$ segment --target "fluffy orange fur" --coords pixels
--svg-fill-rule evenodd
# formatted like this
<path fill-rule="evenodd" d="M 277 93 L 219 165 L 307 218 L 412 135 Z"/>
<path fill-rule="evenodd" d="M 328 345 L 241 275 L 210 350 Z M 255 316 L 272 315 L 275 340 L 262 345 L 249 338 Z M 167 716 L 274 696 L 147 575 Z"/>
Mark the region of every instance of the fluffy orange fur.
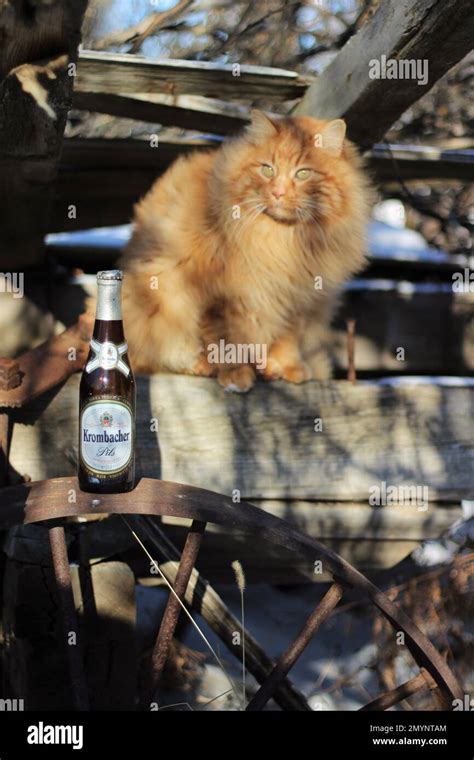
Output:
<path fill-rule="evenodd" d="M 293 382 L 329 378 L 331 369 L 327 351 L 328 329 L 343 283 L 364 265 L 366 226 L 371 199 L 369 184 L 356 148 L 346 139 L 343 120 L 325 121 L 304 117 L 272 119 L 257 111 L 245 133 L 216 149 L 179 158 L 135 207 L 133 236 L 120 264 L 125 271 L 123 302 L 125 326 L 133 368 L 139 372 L 167 371 L 217 376 L 219 382 L 230 390 L 247 391 L 252 385 L 259 370 L 267 380 L 281 378 Z M 255 363 L 210 364 L 208 347 L 222 340 L 227 344 L 266 346 L 267 365 L 257 370 Z"/>

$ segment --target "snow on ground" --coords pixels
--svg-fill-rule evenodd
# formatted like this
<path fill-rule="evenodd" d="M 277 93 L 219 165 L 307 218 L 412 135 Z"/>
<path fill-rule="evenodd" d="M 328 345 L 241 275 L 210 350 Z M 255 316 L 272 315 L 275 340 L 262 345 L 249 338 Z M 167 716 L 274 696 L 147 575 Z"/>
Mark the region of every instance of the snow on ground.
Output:
<path fill-rule="evenodd" d="M 440 250 L 428 246 L 422 235 L 416 231 L 377 220 L 373 220 L 369 225 L 368 233 L 369 247 L 371 257 L 377 259 L 393 259 L 399 261 L 418 261 L 437 264 L 458 264 L 462 266 L 473 265 L 468 257 L 461 255 L 452 255 Z M 132 224 L 110 227 L 106 227 L 80 231 L 49 234 L 46 238 L 46 243 L 52 247 L 59 246 L 63 247 L 72 246 L 76 247 L 115 248 L 120 249 L 126 245 L 131 236 Z"/>

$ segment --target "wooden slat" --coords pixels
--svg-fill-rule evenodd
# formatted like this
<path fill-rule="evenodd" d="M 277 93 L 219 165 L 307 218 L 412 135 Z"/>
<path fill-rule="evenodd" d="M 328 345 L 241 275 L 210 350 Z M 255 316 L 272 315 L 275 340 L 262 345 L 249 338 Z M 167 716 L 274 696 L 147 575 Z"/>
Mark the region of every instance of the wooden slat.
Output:
<path fill-rule="evenodd" d="M 405 180 L 427 180 L 435 179 L 472 181 L 474 174 L 474 150 L 449 150 L 428 146 L 375 145 L 368 155 L 368 162 L 378 182 L 387 182 L 392 180 L 396 177 Z"/>
<path fill-rule="evenodd" d="M 368 503 L 254 500 L 255 505 L 287 521 L 297 529 L 319 540 L 361 570 L 391 568 L 411 553 L 422 541 L 438 538 L 462 516 L 461 506 L 454 504 L 432 504 L 427 518 L 426 513 L 414 512 L 402 505 L 379 508 L 370 507 Z M 228 557 L 238 557 L 244 566 L 248 580 L 288 584 L 303 580 L 313 582 L 328 581 L 327 573 L 315 573 L 315 567 L 305 558 L 299 558 L 279 547 L 257 545 L 245 534 L 238 531 L 229 534 L 218 526 L 210 525 L 203 539 L 199 567 L 215 581 L 232 582 L 232 570 L 228 561 Z M 168 517 L 164 526 L 168 535 L 181 548 L 184 544 L 187 527 Z"/>
<path fill-rule="evenodd" d="M 474 372 L 474 293 L 453 293 L 452 280 L 448 274 L 446 284 L 413 283 L 384 280 L 357 280 L 349 284 L 336 320 L 333 345 L 337 367 L 347 369 L 347 343 L 345 318 L 356 317 L 355 365 L 357 370 L 381 372 L 385 370 L 409 374 L 468 374 Z"/>
<path fill-rule="evenodd" d="M 80 38 L 80 31 L 86 0 L 67 0 L 63 3 L 40 3 L 29 9 L 21 0 L 5 0 L 0 15 L 0 146 L 0 268 L 9 272 L 13 264 L 21 271 L 40 261 L 42 238 L 46 231 L 52 182 L 54 178 L 67 112 L 71 105 L 73 80 L 68 71 L 68 63 L 75 58 Z"/>
<path fill-rule="evenodd" d="M 474 497 L 472 418 L 474 383 L 460 387 L 421 383 L 398 385 L 361 382 L 354 386 L 343 381 L 321 384 L 312 382 L 297 386 L 281 382 L 270 385 L 258 383 L 248 396 L 225 393 L 215 380 L 166 374 L 138 378 L 138 474 L 197 485 L 230 495 L 240 493 L 241 499 L 282 499 L 367 501 L 371 488 L 381 484 L 427 486 L 429 502 Z M 14 415 L 27 424 L 15 424 L 11 447 L 11 464 L 20 474 L 27 474 L 34 480 L 53 477 L 74 471 L 77 454 L 77 413 L 79 377 L 75 376 L 58 392 L 46 410 L 42 399 Z M 414 515 L 430 520 L 430 508 L 424 511 L 411 506 Z M 159 435 L 149 429 L 151 419 L 158 419 Z M 324 430 L 315 433 L 314 420 L 321 418 Z"/>
<path fill-rule="evenodd" d="M 194 150 L 216 148 L 216 143 L 204 138 L 193 140 L 159 142 L 158 147 L 151 147 L 149 141 L 121 139 L 113 140 L 72 138 L 64 141 L 60 170 L 55 186 L 55 199 L 49 226 L 50 231 L 70 231 L 78 229 L 127 223 L 131 218 L 133 204 L 150 188 L 154 181 L 179 156 Z M 465 151 L 460 156 L 441 154 L 444 158 L 437 160 L 435 150 L 427 155 L 426 150 L 411 150 L 394 148 L 392 152 L 396 162 L 396 169 L 388 151 L 380 147 L 369 155 L 368 162 L 378 181 L 384 182 L 395 176 L 395 170 L 401 177 L 413 179 L 434 176 L 443 176 L 447 178 L 467 179 L 472 171 L 471 154 Z M 68 212 L 71 203 L 77 207 L 77 214 L 71 218 Z"/>
<path fill-rule="evenodd" d="M 115 94 L 160 93 L 177 96 L 187 94 L 236 100 L 269 97 L 276 100 L 294 99 L 302 96 L 313 79 L 288 70 L 257 66 L 177 60 L 165 60 L 146 58 L 134 55 L 108 53 L 84 50 L 80 54 L 75 88 L 78 92 Z"/>
<path fill-rule="evenodd" d="M 347 351 L 346 318 L 356 318 L 355 358 L 357 371 L 365 373 L 395 372 L 409 374 L 468 374 L 474 372 L 474 293 L 453 293 L 451 273 L 447 273 L 445 284 L 416 284 L 386 280 L 359 279 L 350 283 L 345 293 L 335 322 L 332 343 L 336 370 L 340 375 L 347 372 Z M 94 292 L 95 284 L 92 277 L 66 282 L 62 278 L 51 280 L 50 276 L 34 278 L 29 275 L 24 298 L 15 300 L 9 293 L 0 293 L 0 356 L 15 356 L 47 338 L 54 325 L 72 326 L 85 308 L 86 296 Z M 64 250 L 54 247 L 49 251 L 61 263 L 70 266 L 87 266 L 91 271 L 115 266 L 121 248 L 106 252 L 99 248 L 82 250 Z M 8 329 L 11 324 L 21 324 L 21 330 Z M 396 263 L 398 274 L 402 274 L 404 264 Z M 400 357 L 399 348 L 404 349 L 404 357 Z"/>
<path fill-rule="evenodd" d="M 117 225 L 130 221 L 134 203 L 150 188 L 157 176 L 165 171 L 178 156 L 196 149 L 207 149 L 214 145 L 207 141 L 163 143 L 153 149 L 147 141 L 84 139 L 65 140 L 60 173 L 55 184 L 55 197 L 50 220 L 50 231 L 68 231 L 93 227 Z M 76 207 L 76 215 L 71 217 L 69 210 L 71 203 Z"/>
<path fill-rule="evenodd" d="M 199 96 L 175 96 L 155 93 L 127 95 L 102 92 L 94 93 L 75 91 L 73 104 L 74 108 L 157 124 L 172 126 L 216 134 L 231 134 L 242 128 L 249 120 L 248 109 L 225 102 Z"/>
<path fill-rule="evenodd" d="M 128 96 L 103 93 L 90 93 L 74 92 L 74 107 L 141 121 L 222 135 L 235 134 L 250 121 L 249 109 L 228 103 L 195 96 L 183 96 L 177 97 L 153 94 Z M 405 180 L 444 179 L 471 180 L 473 175 L 474 149 L 445 149 L 441 147 L 392 145 L 378 144 L 367 155 L 368 163 L 379 182 L 390 182 L 396 176 Z"/>
<path fill-rule="evenodd" d="M 322 74 L 312 85 L 294 112 L 298 114 L 309 114 L 323 118 L 344 117 L 348 123 L 350 136 L 360 145 L 368 147 L 381 138 L 390 126 L 442 76 L 471 50 L 474 33 L 474 18 L 471 0 L 445 0 L 441 3 L 436 0 L 398 0 L 398 2 L 382 2 L 373 16 L 346 44 Z M 369 78 L 371 62 L 383 55 L 388 59 L 426 61 L 428 76 L 427 84 L 419 84 L 417 78 L 401 79 Z"/>

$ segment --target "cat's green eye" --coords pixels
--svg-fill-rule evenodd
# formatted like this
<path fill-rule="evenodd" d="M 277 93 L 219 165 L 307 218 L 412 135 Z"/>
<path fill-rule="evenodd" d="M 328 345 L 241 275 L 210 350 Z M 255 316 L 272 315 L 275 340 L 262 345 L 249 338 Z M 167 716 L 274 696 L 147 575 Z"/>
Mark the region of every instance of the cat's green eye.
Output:
<path fill-rule="evenodd" d="M 304 180 L 308 179 L 311 173 L 311 169 L 306 168 L 302 168 L 297 171 L 295 175 L 298 180 Z"/>
<path fill-rule="evenodd" d="M 265 178 L 272 178 L 274 175 L 274 170 L 272 166 L 271 165 L 264 164 L 261 168 L 261 172 Z"/>

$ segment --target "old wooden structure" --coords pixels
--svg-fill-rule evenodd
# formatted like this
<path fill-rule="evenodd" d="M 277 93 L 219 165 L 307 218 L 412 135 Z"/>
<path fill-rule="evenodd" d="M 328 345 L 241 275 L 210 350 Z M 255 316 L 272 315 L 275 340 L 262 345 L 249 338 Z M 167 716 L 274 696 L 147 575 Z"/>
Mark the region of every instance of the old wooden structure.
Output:
<path fill-rule="evenodd" d="M 0 268 L 25 275 L 25 298 L 19 304 L 8 291 L 0 295 L 0 308 L 6 307 L 0 351 L 6 358 L 0 367 L 1 528 L 69 516 L 82 520 L 79 542 L 76 528 L 55 523 L 49 532 L 34 524 L 9 533 L 6 545 L 10 612 L 27 598 L 30 583 L 47 598 L 36 568 L 48 561 L 59 588 L 57 628 L 77 632 L 76 607 L 84 614 L 84 630 L 108 615 L 89 602 L 94 589 L 105 583 L 112 599 L 117 598 L 116 573 L 123 572 L 123 623 L 111 634 L 105 625 L 103 640 L 118 640 L 117 659 L 131 649 L 133 621 L 133 578 L 124 564 L 71 579 L 65 544 L 79 545 L 84 562 L 132 551 L 134 539 L 119 518 L 85 519 L 84 515 L 135 512 L 161 516 L 163 530 L 153 543 L 183 599 L 200 545 L 199 569 L 213 580 L 230 579 L 230 560 L 239 556 L 250 578 L 282 583 L 333 578 L 334 583 L 294 644 L 275 667 L 254 644 L 251 667 L 262 686 L 250 708 L 262 707 L 273 692 L 284 708 L 305 707 L 304 700 L 284 678 L 301 650 L 351 585 L 365 593 L 394 624 L 405 630 L 421 673 L 371 706 L 382 710 L 427 685 L 444 705 L 461 689 L 430 643 L 387 599 L 345 560 L 364 570 L 392 567 L 424 539 L 440 537 L 462 514 L 461 501 L 474 498 L 472 419 L 474 395 L 474 294 L 452 292 L 452 273 L 469 264 L 468 260 L 374 257 L 366 274 L 348 290 L 336 340 L 340 377 L 347 369 L 345 316 L 357 317 L 356 366 L 359 371 L 388 375 L 399 370 L 395 349 L 406 347 L 405 375 L 422 375 L 418 380 L 363 380 L 354 385 L 343 379 L 324 384 L 258 386 L 247 398 L 226 396 L 212 380 L 166 376 L 139 378 L 138 434 L 140 489 L 135 499 L 115 497 L 94 505 L 80 492 L 74 502 L 67 501 L 77 463 L 77 373 L 84 363 L 88 325 L 77 323 L 88 287 L 71 273 L 79 266 L 90 272 L 115 263 L 117 245 L 81 244 L 46 235 L 128 223 L 132 205 L 179 153 L 212 145 L 209 135 L 230 135 L 247 123 L 250 105 L 259 99 L 293 103 L 294 113 L 346 118 L 350 136 L 362 146 L 380 184 L 394 182 L 393 166 L 403 179 L 466 179 L 472 176 L 472 150 L 409 150 L 376 144 L 388 127 L 470 49 L 473 31 L 469 0 L 408 0 L 382 4 L 372 19 L 351 39 L 320 78 L 314 80 L 291 71 L 253 67 L 179 61 L 156 61 L 134 56 L 77 50 L 84 2 L 36 3 L 35 24 L 24 24 L 20 0 L 10 0 L 0 18 L 0 100 Z M 199 138 L 160 143 L 157 149 L 135 140 L 62 139 L 66 113 L 72 107 L 198 131 Z M 10 653 L 10 686 L 17 692 L 26 687 L 34 706 L 44 673 L 34 671 L 31 653 L 35 641 L 46 634 L 41 616 L 31 639 L 21 640 L 21 620 L 8 615 L 4 623 L 16 643 Z M 425 85 L 403 82 L 386 83 L 366 77 L 369 60 L 381 55 L 427 59 L 430 79 Z M 101 638 L 88 656 L 88 674 L 118 707 L 130 706 L 130 677 L 134 662 L 124 657 L 121 682 L 106 682 L 101 669 Z M 419 509 L 400 503 L 372 506 L 367 498 L 371 486 L 395 481 L 398 486 L 426 485 L 429 497 Z M 85 709 L 88 703 L 80 649 L 68 652 L 76 708 Z M 207 613 L 225 641 L 233 624 L 220 600 L 214 599 Z M 172 604 L 162 624 L 162 640 L 169 641 L 178 615 Z M 269 542 L 255 552 L 247 532 L 258 529 Z M 324 576 L 313 573 L 318 552 L 324 557 Z M 156 522 L 140 524 L 152 541 Z M 435 382 L 425 376 L 435 374 L 460 375 Z M 178 568 L 176 548 L 186 547 Z M 155 483 L 157 478 L 187 486 Z M 224 495 L 194 491 L 190 486 Z M 314 425 L 322 419 L 323 434 Z"/>

